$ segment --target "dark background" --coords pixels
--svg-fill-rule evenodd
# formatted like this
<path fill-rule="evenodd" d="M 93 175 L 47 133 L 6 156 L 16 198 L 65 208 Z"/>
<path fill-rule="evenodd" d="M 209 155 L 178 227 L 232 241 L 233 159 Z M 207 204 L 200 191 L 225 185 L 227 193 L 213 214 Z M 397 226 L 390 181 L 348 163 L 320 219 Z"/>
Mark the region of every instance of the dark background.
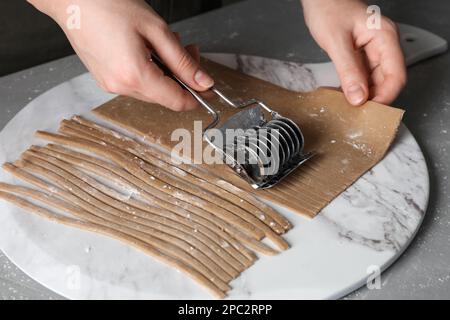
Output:
<path fill-rule="evenodd" d="M 72 54 L 73 50 L 58 25 L 47 16 L 39 12 L 25 0 L 0 0 L 0 76 L 4 75 Z M 148 0 L 149 4 L 157 11 L 170 23 L 183 19 L 239 1 L 240 0 Z"/>

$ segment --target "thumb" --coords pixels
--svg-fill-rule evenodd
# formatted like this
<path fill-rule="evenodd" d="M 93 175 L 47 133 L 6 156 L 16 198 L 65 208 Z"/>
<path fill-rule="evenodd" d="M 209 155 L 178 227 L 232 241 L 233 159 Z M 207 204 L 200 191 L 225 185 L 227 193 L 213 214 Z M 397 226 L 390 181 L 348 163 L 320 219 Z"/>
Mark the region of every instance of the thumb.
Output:
<path fill-rule="evenodd" d="M 176 35 L 171 32 L 167 26 L 155 28 L 150 25 L 143 31 L 144 35 L 151 44 L 153 48 L 169 69 L 179 78 L 195 90 L 200 91 L 204 91 L 210 88 L 214 84 L 214 80 L 203 70 L 198 63 L 181 44 Z"/>
<path fill-rule="evenodd" d="M 342 89 L 349 103 L 356 106 L 363 104 L 367 101 L 369 93 L 367 80 L 368 78 L 362 55 L 360 51 L 355 49 L 351 39 L 347 38 L 345 41 L 334 41 L 331 47 L 327 51 L 327 52 L 334 63 L 341 82 Z"/>
<path fill-rule="evenodd" d="M 194 59 L 197 62 L 201 61 L 200 60 L 200 51 L 198 45 L 194 44 L 190 44 L 185 47 L 186 49 L 189 53 Z"/>

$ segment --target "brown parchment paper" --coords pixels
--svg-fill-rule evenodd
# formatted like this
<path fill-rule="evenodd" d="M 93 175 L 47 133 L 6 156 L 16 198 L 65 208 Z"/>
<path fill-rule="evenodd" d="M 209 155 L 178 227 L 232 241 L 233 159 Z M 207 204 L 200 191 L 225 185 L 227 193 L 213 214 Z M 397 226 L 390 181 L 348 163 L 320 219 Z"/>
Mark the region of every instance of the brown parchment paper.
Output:
<path fill-rule="evenodd" d="M 368 170 L 381 160 L 394 139 L 404 111 L 372 102 L 359 107 L 350 106 L 341 92 L 322 88 L 312 92 L 304 93 L 293 92 L 264 81 L 254 78 L 207 60 L 202 60 L 203 67 L 214 77 L 217 86 L 234 99 L 243 99 L 256 98 L 264 102 L 275 110 L 295 121 L 300 127 L 304 134 L 306 142 L 305 151 L 315 151 L 316 156 L 295 171 L 279 184 L 269 190 L 254 190 L 243 180 L 237 176 L 225 165 L 200 165 L 213 173 L 236 185 L 252 192 L 258 196 L 276 203 L 308 217 L 314 217 L 324 207 Z M 171 133 L 178 128 L 184 128 L 193 132 L 194 120 L 202 120 L 204 125 L 208 124 L 211 118 L 203 108 L 190 112 L 176 113 L 159 105 L 146 103 L 128 97 L 120 96 L 93 110 L 96 115 L 106 120 L 145 137 L 149 142 L 157 143 L 170 150 L 179 141 L 171 141 Z M 222 119 L 226 119 L 237 111 L 228 107 L 214 97 L 209 99 L 219 112 Z"/>

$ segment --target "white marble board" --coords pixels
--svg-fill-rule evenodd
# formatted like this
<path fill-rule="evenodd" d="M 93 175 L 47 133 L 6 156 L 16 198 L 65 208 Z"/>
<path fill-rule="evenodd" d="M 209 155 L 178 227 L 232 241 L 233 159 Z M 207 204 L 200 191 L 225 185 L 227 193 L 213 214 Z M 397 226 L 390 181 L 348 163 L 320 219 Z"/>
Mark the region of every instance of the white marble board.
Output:
<path fill-rule="evenodd" d="M 402 126 L 398 137 L 384 160 L 366 174 L 322 211 L 314 220 L 307 220 L 281 207 L 277 208 L 292 221 L 295 228 L 286 235 L 293 248 L 275 257 L 263 257 L 233 283 L 229 298 L 337 298 L 364 284 L 374 265 L 384 270 L 402 253 L 418 230 L 427 205 L 429 186 L 427 169 L 421 150 L 408 130 Z M 185 276 L 157 262 L 134 249 L 105 237 L 48 222 L 28 214 L 4 202 L 0 202 L 0 245 L 6 255 L 26 273 L 45 286 L 66 297 L 87 299 L 98 298 L 211 298 L 208 294 Z M 36 143 L 32 136 L 36 129 L 56 130 L 59 121 L 74 114 L 88 114 L 91 108 L 113 97 L 99 90 L 89 75 L 85 74 L 52 89 L 31 102 L 0 133 L 0 161 L 13 160 L 32 143 Z M 233 66 L 238 66 L 246 72 L 295 90 L 304 91 L 320 85 L 331 85 L 324 76 L 316 77 L 313 71 L 301 65 L 254 57 L 215 54 L 208 57 Z M 15 181 L 1 170 L 0 179 L 4 181 Z"/>

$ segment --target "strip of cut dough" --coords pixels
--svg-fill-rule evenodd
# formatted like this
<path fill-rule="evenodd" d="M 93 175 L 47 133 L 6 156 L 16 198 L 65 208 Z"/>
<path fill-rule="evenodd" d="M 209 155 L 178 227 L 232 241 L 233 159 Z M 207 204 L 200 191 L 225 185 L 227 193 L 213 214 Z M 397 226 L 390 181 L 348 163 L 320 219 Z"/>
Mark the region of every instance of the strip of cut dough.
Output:
<path fill-rule="evenodd" d="M 259 216 L 263 214 L 274 220 L 275 224 L 280 226 L 287 231 L 293 227 L 288 220 L 271 207 L 255 198 L 252 194 L 229 183 L 219 178 L 210 172 L 205 171 L 195 166 L 184 163 L 180 163 L 176 169 L 182 170 L 184 174 L 191 175 L 209 183 L 211 185 L 219 187 L 219 193 L 224 189 L 230 194 L 245 201 L 239 201 L 240 204 L 250 211 L 254 208 L 259 209 L 254 213 Z M 108 136 L 110 143 L 126 146 L 130 149 L 137 155 L 141 154 L 145 156 L 150 156 L 158 159 L 170 165 L 172 162 L 170 155 L 149 145 L 136 141 L 113 130 L 102 126 L 79 116 L 74 116 L 71 120 Z M 268 223 L 270 224 L 269 218 Z"/>
<path fill-rule="evenodd" d="M 145 161 L 141 166 L 146 172 L 168 184 L 198 196 L 207 201 L 215 203 L 221 207 L 242 217 L 247 221 L 264 231 L 266 236 L 273 241 L 276 242 L 280 249 L 285 249 L 286 243 L 279 243 L 281 239 L 277 239 L 272 233 L 272 229 L 268 230 L 269 225 L 263 226 L 267 223 L 260 218 L 261 215 L 256 216 L 254 212 L 238 206 L 241 202 L 239 198 L 234 195 L 228 193 L 227 191 L 189 174 L 176 167 L 149 155 L 141 154 L 126 146 L 115 143 L 111 143 L 108 138 L 102 133 L 95 134 L 91 128 L 85 127 L 88 131 L 83 131 L 82 128 L 72 128 L 75 126 L 83 126 L 77 123 L 64 120 L 61 124 L 59 131 L 65 135 L 85 139 L 95 143 L 99 143 L 125 150 L 135 156 Z M 226 198 L 227 193 L 232 196 L 235 201 Z M 276 226 L 274 221 L 271 218 L 269 222 Z M 278 226 L 278 230 L 284 231 L 282 227 Z"/>
<path fill-rule="evenodd" d="M 272 255 L 276 254 L 276 251 L 265 245 L 244 234 L 239 232 L 235 230 L 230 226 L 225 223 L 222 224 L 225 231 L 234 230 L 237 239 L 255 250 L 265 254 Z M 235 247 L 241 254 L 242 252 L 243 256 L 238 256 L 239 261 L 245 266 L 250 266 L 254 261 L 257 257 L 250 251 L 249 251 L 243 246 L 238 243 L 236 243 L 232 237 L 227 236 L 227 234 L 220 229 L 215 228 L 217 231 L 222 232 L 221 235 L 234 247 L 226 247 L 226 251 L 227 250 L 233 251 Z M 182 215 L 189 218 L 196 219 L 195 215 L 188 212 L 182 212 L 181 216 Z M 198 222 L 202 223 L 207 222 L 211 227 L 211 224 L 209 220 L 199 217 L 197 217 L 203 219 Z M 141 191 L 141 194 L 145 196 L 150 194 Z M 178 209 L 175 204 L 172 209 L 176 210 Z M 217 220 L 218 222 L 222 222 L 221 220 Z M 212 217 L 216 219 L 218 218 Z"/>
<path fill-rule="evenodd" d="M 158 161 L 158 166 L 150 165 L 146 162 L 140 164 L 141 167 L 151 175 L 177 188 L 198 196 L 207 201 L 216 203 L 227 210 L 236 214 L 263 231 L 266 237 L 272 241 L 279 249 L 284 250 L 288 249 L 289 247 L 288 243 L 281 237 L 268 225 L 251 213 L 241 208 L 230 203 L 218 196 L 214 194 L 206 192 L 200 187 L 195 184 L 196 183 L 195 179 L 191 179 L 188 183 L 175 178 L 166 172 L 161 170 L 165 163 L 154 158 L 154 160 L 149 160 L 154 164 Z M 89 135 L 84 134 L 85 130 L 84 131 L 73 129 L 67 126 L 68 124 L 60 126 L 60 132 L 71 136 L 84 139 L 89 140 Z M 99 139 L 102 145 L 110 146 L 114 149 L 114 145 L 110 145 L 101 135 L 95 137 L 95 139 L 90 141 L 98 143 Z M 273 225 L 276 222 L 270 221 Z M 90 130 L 87 126 L 86 130 Z M 143 157 L 141 155 L 137 157 Z M 173 169 L 177 169 L 175 166 Z M 175 172 L 177 170 L 171 170 Z"/>
<path fill-rule="evenodd" d="M 161 150 L 156 150 L 147 145 L 145 145 L 109 129 L 100 126 L 94 123 L 77 116 L 70 120 L 62 120 L 60 127 L 60 132 L 94 141 L 100 140 L 123 150 L 126 150 L 134 155 L 180 179 L 190 183 L 208 191 L 218 197 L 229 202 L 253 215 L 262 222 L 279 234 L 284 233 L 286 224 L 283 226 L 274 220 L 270 214 L 266 214 L 255 206 L 240 197 L 217 185 L 200 178 L 190 173 L 191 169 L 184 171 L 181 165 L 175 166 L 170 157 Z M 75 131 L 65 131 L 66 127 Z"/>
<path fill-rule="evenodd" d="M 254 235 L 248 234 L 243 230 L 237 230 L 238 225 L 232 223 L 236 221 L 225 221 L 218 217 L 217 217 L 212 213 L 194 205 L 188 202 L 177 199 L 174 202 L 171 195 L 154 188 L 145 183 L 151 180 L 146 176 L 142 180 L 135 176 L 137 170 L 132 170 L 135 172 L 126 172 L 132 176 L 127 176 L 127 179 L 132 177 L 135 184 L 138 185 L 149 193 L 167 201 L 172 202 L 176 205 L 212 220 L 223 226 L 224 230 L 226 230 L 240 241 L 250 248 L 267 255 L 274 255 L 278 253 L 277 251 L 262 243 L 253 238 Z M 49 141 L 64 144 L 77 148 L 83 148 L 84 143 L 79 144 L 79 138 L 69 138 L 61 135 L 38 131 L 36 136 Z M 241 251 L 251 258 L 252 253 L 246 252 L 243 247 Z M 105 156 L 111 153 L 106 150 Z M 101 144 L 95 147 L 102 147 Z"/>
<path fill-rule="evenodd" d="M 30 158 L 22 162 L 22 168 L 47 179 L 55 185 L 72 194 L 73 198 L 77 198 L 75 203 L 93 215 L 110 222 L 114 224 L 124 232 L 128 231 L 134 236 L 141 238 L 144 240 L 149 237 L 161 245 L 165 245 L 179 255 L 179 259 L 187 259 L 184 255 L 186 253 L 196 260 L 196 265 L 205 275 L 209 274 L 211 279 L 217 277 L 213 282 L 217 281 L 219 286 L 224 286 L 225 282 L 229 282 L 232 278 L 215 262 L 184 240 L 179 239 L 171 235 L 144 224 L 140 221 L 136 222 L 132 215 L 130 215 L 123 211 L 114 208 L 90 195 L 96 191 L 92 188 L 88 188 L 89 192 L 85 191 L 84 187 L 78 186 L 72 183 L 67 175 L 56 167 L 38 159 L 36 159 Z"/>
<path fill-rule="evenodd" d="M 110 175 L 106 170 L 91 163 L 75 157 L 49 149 L 48 147 L 42 147 L 32 146 L 31 149 L 40 153 L 48 155 L 66 162 L 76 167 L 83 169 L 96 175 L 113 181 L 127 189 L 136 190 L 139 194 L 135 196 L 143 200 L 138 200 L 133 197 L 123 198 L 120 200 L 129 205 L 158 216 L 166 221 L 175 228 L 187 229 L 181 228 L 180 224 L 191 230 L 198 230 L 198 233 L 207 237 L 205 241 L 211 248 L 217 252 L 222 251 L 222 253 L 230 262 L 235 269 L 241 271 L 252 264 L 247 262 L 247 258 L 234 248 L 235 240 L 226 233 L 208 221 L 203 221 L 201 217 L 197 217 L 193 215 L 188 218 L 184 212 L 180 213 L 173 212 L 161 207 L 157 207 L 152 201 L 147 201 L 141 194 L 145 190 L 139 190 L 134 186 L 119 177 Z M 114 192 L 109 195 L 117 198 L 115 199 L 120 199 L 121 195 L 113 195 L 118 192 Z M 107 193 L 113 191 L 108 188 L 103 191 Z M 244 259 L 245 263 L 240 262 L 240 259 Z"/>
<path fill-rule="evenodd" d="M 273 255 L 277 253 L 273 249 L 246 235 L 231 225 L 213 215 L 208 212 L 195 207 L 188 203 L 176 199 L 173 201 L 170 196 L 163 193 L 154 192 L 153 189 L 137 178 L 123 169 L 97 158 L 59 146 L 60 145 L 48 144 L 45 149 L 55 152 L 57 156 L 62 156 L 71 163 L 82 167 L 107 179 L 110 179 L 119 183 L 124 182 L 130 184 L 139 191 L 141 197 L 158 206 L 166 209 L 176 214 L 189 218 L 196 222 L 200 223 L 214 231 L 220 233 L 231 245 L 227 250 L 237 249 L 246 258 L 238 260 L 246 266 L 255 260 L 256 256 L 233 239 L 235 238 L 243 243 L 250 248 L 258 252 L 269 255 Z"/>
<path fill-rule="evenodd" d="M 219 199 L 213 199 L 198 188 L 193 188 L 192 185 L 185 183 L 171 177 L 162 171 L 150 166 L 143 160 L 131 154 L 127 151 L 122 150 L 98 140 L 96 141 L 86 139 L 78 136 L 70 129 L 66 128 L 64 133 L 71 138 L 76 138 L 84 140 L 87 145 L 100 145 L 114 151 L 127 159 L 133 161 L 135 165 L 149 175 L 153 183 L 146 182 L 154 186 L 159 184 L 159 190 L 166 189 L 177 198 L 185 200 L 189 199 L 195 205 L 206 209 L 212 213 L 220 214 L 220 218 L 231 214 L 242 219 L 242 223 L 249 227 L 253 230 L 253 234 L 258 240 L 266 235 L 260 227 L 265 224 L 259 224 L 260 221 L 253 216 L 242 210 L 236 212 L 231 209 L 226 209 L 223 203 L 218 204 Z M 284 240 L 280 238 L 275 234 L 271 233 L 271 238 L 275 237 L 276 243 L 284 249 L 287 245 Z M 72 132 L 69 136 L 68 132 Z"/>
<path fill-rule="evenodd" d="M 171 195 L 180 200 L 189 202 L 213 214 L 230 223 L 246 233 L 253 236 L 257 239 L 261 239 L 264 235 L 262 231 L 240 217 L 210 203 L 192 195 L 180 189 L 170 188 L 166 184 L 145 172 L 141 167 L 142 160 L 131 158 L 119 150 L 111 150 L 111 148 L 83 139 L 74 137 L 69 137 L 42 131 L 37 131 L 36 137 L 82 149 L 89 151 L 113 161 L 144 182 L 148 185 L 161 192 Z"/>
<path fill-rule="evenodd" d="M 126 243 L 131 246 L 140 250 L 159 261 L 171 266 L 183 272 L 209 291 L 216 297 L 221 299 L 226 296 L 225 292 L 219 288 L 211 281 L 206 277 L 195 269 L 187 264 L 167 254 L 162 252 L 150 244 L 127 234 L 106 226 L 59 215 L 12 194 L 4 191 L 0 191 L 0 198 L 9 202 L 25 210 L 48 220 L 69 226 L 105 235 Z M 68 204 L 64 204 L 65 211 L 77 211 L 80 210 Z"/>
<path fill-rule="evenodd" d="M 244 270 L 235 270 L 227 257 L 223 257 L 224 250 L 219 247 L 212 245 L 211 241 L 206 237 L 202 233 L 198 232 L 198 228 L 189 228 L 181 224 L 176 220 L 169 220 L 156 215 L 151 212 L 142 210 L 136 207 L 132 207 L 122 200 L 118 199 L 116 191 L 107 187 L 83 172 L 60 160 L 36 151 L 28 151 L 24 153 L 23 158 L 28 160 L 27 155 L 38 158 L 51 164 L 65 171 L 63 177 L 98 199 L 117 209 L 128 213 L 134 221 L 166 233 L 188 242 L 196 249 L 205 254 L 214 261 L 230 275 L 234 278 L 239 275 L 239 272 Z M 209 247 L 217 247 L 215 252 Z"/>

